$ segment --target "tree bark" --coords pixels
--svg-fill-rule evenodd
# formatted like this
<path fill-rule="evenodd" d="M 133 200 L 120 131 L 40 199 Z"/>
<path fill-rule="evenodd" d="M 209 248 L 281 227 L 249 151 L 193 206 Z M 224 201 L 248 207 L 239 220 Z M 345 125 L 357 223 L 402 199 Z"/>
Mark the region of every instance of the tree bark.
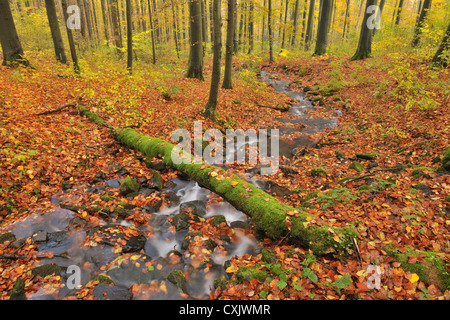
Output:
<path fill-rule="evenodd" d="M 186 73 L 186 77 L 191 78 L 196 78 L 204 81 L 203 72 L 203 45 L 201 9 L 201 5 L 200 0 L 188 0 L 189 5 L 190 23 L 190 54 L 187 75 Z"/>
<path fill-rule="evenodd" d="M 330 24 L 331 20 L 331 13 L 333 8 L 333 4 L 331 0 L 326 0 L 328 1 L 323 1 L 321 10 L 320 15 L 317 33 L 316 45 L 315 48 L 314 55 L 321 55 L 325 53 L 327 48 L 329 29 Z"/>
<path fill-rule="evenodd" d="M 132 28 L 133 30 L 132 13 L 131 0 L 126 0 L 126 11 L 127 31 L 127 69 L 130 75 L 131 73 L 132 75 L 132 63 L 133 57 L 132 38 L 132 33 L 133 35 Z"/>
<path fill-rule="evenodd" d="M 289 0 L 286 0 L 285 7 L 285 12 L 283 29 L 282 34 L 282 41 L 281 48 L 283 49 L 285 45 L 285 38 L 286 34 L 287 22 L 288 10 Z"/>
<path fill-rule="evenodd" d="M 298 18 L 299 0 L 296 0 L 295 3 L 293 15 L 293 28 L 291 41 L 291 45 L 294 46 L 296 41 L 297 28 L 298 22 Z"/>
<path fill-rule="evenodd" d="M 121 58 L 123 57 L 123 54 L 121 49 L 123 48 L 122 40 L 120 23 L 119 16 L 118 4 L 118 0 L 108 0 L 109 2 L 110 11 L 111 15 L 111 22 L 113 30 L 113 39 L 114 43 L 113 43 L 116 48 L 117 55 Z"/>
<path fill-rule="evenodd" d="M 448 56 L 444 55 L 447 50 L 447 53 L 450 49 L 450 22 L 449 24 L 443 39 L 432 61 L 432 67 L 447 67 L 448 65 L 449 60 Z"/>
<path fill-rule="evenodd" d="M 224 78 L 222 88 L 227 89 L 232 89 L 232 61 L 234 40 L 235 28 L 235 16 L 236 0 L 228 0 L 227 28 L 226 49 L 225 65 Z"/>
<path fill-rule="evenodd" d="M 269 63 L 273 63 L 274 59 L 273 56 L 273 41 L 272 22 L 272 0 L 268 0 L 268 26 L 269 44 Z"/>
<path fill-rule="evenodd" d="M 59 24 L 56 12 L 56 8 L 54 0 L 45 0 L 46 10 L 52 37 L 53 42 L 55 51 L 56 59 L 65 65 L 67 62 L 67 58 L 65 52 L 64 45 L 59 26 Z"/>
<path fill-rule="evenodd" d="M 361 27 L 360 36 L 358 46 L 356 52 L 350 60 L 359 60 L 364 59 L 370 56 L 371 54 L 372 35 L 373 33 L 371 29 L 367 25 L 367 21 L 371 13 L 367 12 L 368 7 L 377 4 L 377 0 L 367 0 L 364 16 Z"/>
<path fill-rule="evenodd" d="M 347 25 L 350 17 L 349 15 L 350 1 L 352 0 L 347 0 L 345 15 L 344 19 L 343 34 L 344 35 L 342 35 L 345 40 L 346 36 L 346 32 L 348 32 L 348 27 Z"/>
<path fill-rule="evenodd" d="M 151 38 L 152 44 L 152 58 L 153 64 L 156 64 L 156 58 L 155 41 L 155 34 L 154 30 L 153 23 L 152 9 L 150 0 L 148 0 L 149 14 Z M 156 0 L 152 0 L 154 1 Z"/>
<path fill-rule="evenodd" d="M 213 63 L 211 83 L 209 99 L 205 107 L 204 116 L 214 121 L 216 120 L 216 116 L 215 116 L 218 97 L 219 85 L 220 81 L 221 65 L 222 39 L 221 24 L 221 0 L 213 0 L 213 20 L 214 28 L 213 51 Z"/>
<path fill-rule="evenodd" d="M 313 30 L 314 18 L 315 0 L 310 0 L 310 4 L 309 9 L 307 26 L 305 38 L 305 51 L 307 51 L 309 50 L 309 46 L 312 39 Z"/>
<path fill-rule="evenodd" d="M 73 64 L 74 73 L 78 74 L 80 73 L 80 69 L 77 56 L 74 39 L 73 36 L 72 31 L 67 25 L 68 18 L 67 7 L 67 0 L 61 0 L 61 4 L 63 12 L 64 19 L 66 27 L 66 30 L 68 38 L 70 51 Z"/>
<path fill-rule="evenodd" d="M 175 5 L 173 1 L 174 0 L 171 0 L 171 5 L 172 3 L 171 9 L 172 7 L 173 23 L 173 34 L 175 43 L 175 47 L 178 60 L 180 57 L 179 53 L 178 34 L 178 29 L 176 20 Z"/>
<path fill-rule="evenodd" d="M 8 0 L 0 0 L 0 41 L 2 49 L 3 55 L 3 65 L 5 65 L 18 62 L 25 65 L 29 65 L 28 61 L 24 57 L 24 53 L 16 30 L 15 25 Z"/>
<path fill-rule="evenodd" d="M 425 0 L 418 20 L 415 27 L 414 37 L 412 43 L 412 47 L 416 47 L 419 43 L 420 39 L 420 35 L 421 35 L 425 20 L 429 10 L 430 10 L 432 2 L 432 0 Z"/>
<path fill-rule="evenodd" d="M 400 0 L 396 13 L 396 16 L 395 25 L 399 25 L 401 17 L 401 13 L 403 8 L 404 0 Z"/>

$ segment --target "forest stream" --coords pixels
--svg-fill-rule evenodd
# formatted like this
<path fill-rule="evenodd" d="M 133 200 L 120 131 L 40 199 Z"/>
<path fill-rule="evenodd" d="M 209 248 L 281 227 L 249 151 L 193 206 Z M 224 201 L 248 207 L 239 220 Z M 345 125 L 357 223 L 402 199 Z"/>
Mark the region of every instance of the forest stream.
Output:
<path fill-rule="evenodd" d="M 43 287 L 26 299 L 60 299 L 74 294 L 100 274 L 107 274 L 114 282 L 114 287 L 103 283 L 98 284 L 91 293 L 98 299 L 171 299 L 183 298 L 206 299 L 214 288 L 213 279 L 226 277 L 227 262 L 232 256 L 257 255 L 262 249 L 250 231 L 252 221 L 225 201 L 217 201 L 211 204 L 206 202 L 212 197 L 212 192 L 181 176 L 168 181 L 159 189 L 155 181 L 135 177 L 139 184 L 139 192 L 148 195 L 156 192 L 164 200 L 138 208 L 125 208 L 112 219 L 110 214 L 104 210 L 98 225 L 93 227 L 74 213 L 81 208 L 71 204 L 78 193 L 83 192 L 103 194 L 120 187 L 127 174 L 127 169 L 116 163 L 111 167 L 111 171 L 117 173 L 118 179 L 105 180 L 100 173 L 94 183 L 72 186 L 51 197 L 51 201 L 61 207 L 43 214 L 37 210 L 30 216 L 9 226 L 7 231 L 14 234 L 17 245 L 24 244 L 27 238 L 38 245 L 38 252 L 44 257 L 40 259 L 40 266 L 58 265 L 65 282 L 70 281 L 70 266 L 78 266 L 82 272 L 78 287 L 71 289 L 67 286 L 51 291 Z M 288 81 L 278 80 L 276 76 L 261 70 L 260 77 L 277 91 L 288 95 L 294 102 L 288 111 L 290 117 L 274 119 L 283 124 L 303 124 L 302 128 L 280 125 L 280 156 L 293 157 L 295 148 L 314 145 L 311 135 L 336 126 L 339 113 L 335 111 L 333 118 L 319 118 L 308 115 L 308 110 L 314 109 L 313 102 L 305 100 L 303 92 L 290 91 Z M 224 217 L 232 235 L 223 234 L 217 239 L 208 238 L 208 234 L 194 233 L 189 230 L 189 222 L 183 219 L 183 213 L 187 210 L 195 214 L 200 223 L 212 217 Z M 138 226 L 125 218 L 131 209 L 150 216 L 147 224 Z M 245 178 L 258 187 L 271 193 L 273 185 L 269 182 L 252 178 L 256 170 L 250 170 Z M 191 274 L 185 282 L 174 277 L 176 269 Z M 149 285 L 132 293 L 131 287 L 137 283 Z M 299 131 L 301 135 L 288 141 L 283 137 Z M 161 290 L 152 291 L 155 283 Z M 204 246 L 195 248 L 197 242 Z"/>

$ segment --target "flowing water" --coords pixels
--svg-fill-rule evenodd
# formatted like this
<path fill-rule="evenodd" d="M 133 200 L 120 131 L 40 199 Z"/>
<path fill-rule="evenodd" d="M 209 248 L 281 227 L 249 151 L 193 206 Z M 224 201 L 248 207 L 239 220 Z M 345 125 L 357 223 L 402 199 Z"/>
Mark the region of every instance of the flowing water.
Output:
<path fill-rule="evenodd" d="M 206 206 L 206 202 L 211 195 L 211 191 L 201 187 L 195 181 L 183 180 L 176 178 L 166 183 L 165 188 L 161 194 L 171 195 L 171 205 L 161 208 L 155 212 L 149 212 L 146 207 L 138 209 L 143 213 L 150 215 L 151 236 L 146 239 L 142 249 L 153 260 L 157 260 L 164 270 L 171 270 L 175 268 L 168 258 L 169 253 L 176 251 L 182 257 L 176 266 L 178 270 L 191 272 L 187 285 L 190 296 L 198 299 L 207 298 L 213 287 L 213 279 L 225 276 L 225 262 L 234 256 L 259 253 L 261 249 L 256 239 L 244 231 L 251 223 L 247 216 L 224 201 Z M 53 258 L 40 259 L 39 264 L 56 263 L 64 269 L 72 265 L 82 268 L 80 285 L 84 285 L 100 273 L 107 273 L 114 281 L 116 285 L 129 293 L 129 289 L 135 282 L 150 283 L 155 279 L 147 279 L 139 271 L 128 269 L 126 273 L 120 268 L 113 269 L 109 274 L 105 267 L 121 255 L 109 244 L 101 243 L 94 246 L 86 246 L 85 241 L 93 231 L 69 209 L 58 208 L 50 212 L 43 214 L 36 212 L 23 220 L 16 222 L 7 229 L 15 235 L 16 239 L 26 239 L 30 236 L 37 245 L 39 253 L 54 252 Z M 224 215 L 228 226 L 234 226 L 234 236 L 224 240 L 222 245 L 210 251 L 209 259 L 212 267 L 204 269 L 193 263 L 182 244 L 189 230 L 183 229 L 174 232 L 170 219 L 180 212 L 180 207 L 184 204 L 198 204 L 206 209 L 203 218 L 207 219 L 216 215 Z M 262 79 L 273 86 L 275 90 L 284 93 L 296 101 L 289 110 L 289 114 L 298 116 L 294 118 L 281 118 L 275 119 L 281 123 L 305 124 L 304 129 L 280 126 L 280 155 L 291 156 L 295 147 L 312 145 L 313 141 L 308 137 L 312 133 L 321 132 L 336 125 L 337 118 L 326 119 L 309 116 L 306 110 L 315 108 L 312 103 L 304 99 L 303 93 L 288 90 L 289 82 L 280 80 L 264 71 L 260 71 Z M 60 299 L 69 294 L 74 292 L 65 287 L 55 294 L 50 294 L 42 289 L 26 297 L 30 299 Z M 88 188 L 83 192 L 103 192 L 118 188 L 122 179 L 112 179 Z M 101 220 L 99 225 L 104 227 L 120 225 L 125 228 L 133 226 L 133 221 L 120 219 L 113 223 L 109 220 Z M 249 182 L 262 189 L 267 189 L 268 182 L 251 178 L 257 170 L 249 170 Z M 164 296 L 155 296 L 163 299 L 179 298 L 177 287 L 167 282 L 172 289 Z M 66 202 L 66 190 L 52 197 L 52 202 L 57 204 Z M 292 141 L 283 141 L 283 135 L 299 131 L 303 134 Z M 255 144 L 259 141 L 247 141 L 246 144 Z M 138 227 L 143 230 L 149 230 L 149 226 Z M 156 280 L 165 281 L 162 276 Z M 101 293 L 96 298 L 102 298 Z"/>

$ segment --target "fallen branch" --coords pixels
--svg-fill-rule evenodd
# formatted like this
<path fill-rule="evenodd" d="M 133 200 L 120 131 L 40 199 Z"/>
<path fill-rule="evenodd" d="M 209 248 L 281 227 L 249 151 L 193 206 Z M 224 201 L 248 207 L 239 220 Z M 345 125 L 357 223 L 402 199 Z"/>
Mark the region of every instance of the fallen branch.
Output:
<path fill-rule="evenodd" d="M 37 113 L 34 115 L 46 115 L 56 113 L 67 108 L 74 107 L 76 107 L 76 104 L 72 103 L 71 103 L 64 105 L 52 110 L 45 111 L 43 112 Z"/>

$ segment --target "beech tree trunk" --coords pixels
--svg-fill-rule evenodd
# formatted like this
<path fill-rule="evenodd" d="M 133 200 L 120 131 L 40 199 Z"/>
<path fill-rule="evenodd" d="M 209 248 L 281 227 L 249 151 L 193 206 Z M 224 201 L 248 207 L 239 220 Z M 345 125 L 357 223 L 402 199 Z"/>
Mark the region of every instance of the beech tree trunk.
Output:
<path fill-rule="evenodd" d="M 190 52 L 188 68 L 187 72 L 186 77 L 191 78 L 196 78 L 204 81 L 203 72 L 203 42 L 202 29 L 201 0 L 188 0 L 189 7 L 190 35 Z"/>
<path fill-rule="evenodd" d="M 418 20 L 415 27 L 415 31 L 413 40 L 411 46 L 415 47 L 419 44 L 420 36 L 421 35 L 425 20 L 429 10 L 430 10 L 432 2 L 432 0 L 425 0 Z"/>
<path fill-rule="evenodd" d="M 24 53 L 16 30 L 14 21 L 12 15 L 10 6 L 8 0 L 0 0 L 0 41 L 2 49 L 3 55 L 3 65 L 18 62 L 27 65 L 30 63 L 24 58 Z"/>
<path fill-rule="evenodd" d="M 268 0 L 268 27 L 269 45 L 269 63 L 273 63 L 274 60 L 273 55 L 273 41 L 272 22 L 272 0 Z"/>
<path fill-rule="evenodd" d="M 149 13 L 150 27 L 151 36 L 152 48 L 152 58 L 153 64 L 156 64 L 156 58 L 155 41 L 155 34 L 153 24 L 154 26 L 153 20 L 152 9 L 151 5 L 150 0 L 148 0 Z M 154 1 L 156 0 L 152 0 Z"/>
<path fill-rule="evenodd" d="M 364 16 L 361 27 L 360 36 L 358 46 L 356 52 L 350 60 L 359 60 L 367 58 L 371 55 L 371 51 L 372 37 L 373 33 L 371 29 L 367 25 L 367 21 L 371 13 L 368 13 L 367 7 L 377 4 L 377 0 L 367 0 Z"/>
<path fill-rule="evenodd" d="M 448 53 L 450 49 L 450 22 L 449 24 L 443 39 L 432 61 L 432 66 L 435 67 L 447 67 L 449 62 Z M 447 55 L 444 54 L 447 52 Z"/>
<path fill-rule="evenodd" d="M 236 0 L 228 0 L 227 27 L 226 50 L 225 65 L 224 78 L 222 88 L 227 89 L 232 89 L 232 61 L 234 40 L 235 28 L 235 16 Z"/>
<path fill-rule="evenodd" d="M 315 0 L 310 0 L 310 4 L 309 9 L 307 26 L 305 38 L 305 50 L 308 51 L 309 49 L 310 43 L 312 39 L 313 31 L 314 18 Z"/>
<path fill-rule="evenodd" d="M 333 4 L 331 0 L 326 0 L 328 1 L 323 1 L 321 8 L 319 22 L 318 26 L 316 43 L 314 55 L 321 55 L 325 53 L 327 48 L 329 29 L 330 24 L 331 20 L 331 15 L 333 8 Z"/>
<path fill-rule="evenodd" d="M 131 73 L 132 75 L 132 63 L 133 58 L 132 37 L 132 31 L 133 27 L 132 18 L 132 13 L 131 0 L 126 0 L 126 11 L 127 31 L 127 69 L 130 75 Z"/>
<path fill-rule="evenodd" d="M 64 19 L 66 27 L 66 30 L 68 38 L 70 51 L 73 64 L 74 71 L 75 75 L 80 73 L 80 67 L 79 67 L 77 55 L 74 40 L 72 31 L 67 25 L 68 18 L 67 7 L 67 0 L 61 0 L 61 4 L 63 12 Z"/>
<path fill-rule="evenodd" d="M 213 65 L 211 83 L 209 99 L 206 105 L 204 114 L 208 118 L 215 122 L 216 118 L 215 115 L 219 88 L 221 68 L 222 37 L 221 26 L 221 0 L 213 0 L 213 18 L 214 28 L 213 51 Z"/>
<path fill-rule="evenodd" d="M 67 58 L 65 52 L 64 45 L 59 26 L 59 24 L 56 12 L 56 8 L 54 0 L 45 0 L 46 9 L 50 28 L 53 42 L 55 51 L 56 59 L 65 65 L 67 62 Z"/>

